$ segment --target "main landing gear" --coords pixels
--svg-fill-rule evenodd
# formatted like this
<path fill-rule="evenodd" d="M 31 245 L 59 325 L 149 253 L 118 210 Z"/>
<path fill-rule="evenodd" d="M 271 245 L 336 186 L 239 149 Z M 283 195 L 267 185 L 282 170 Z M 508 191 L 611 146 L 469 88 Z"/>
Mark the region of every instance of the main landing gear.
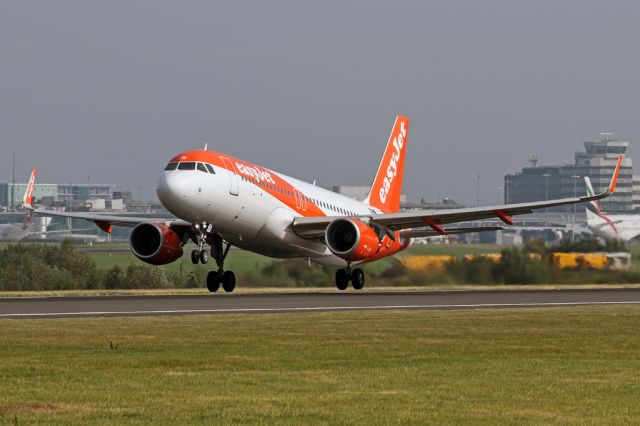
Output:
<path fill-rule="evenodd" d="M 211 255 L 215 260 L 218 267 L 218 271 L 210 271 L 207 276 L 207 287 L 210 292 L 216 292 L 221 284 L 225 292 L 232 292 L 235 288 L 235 274 L 231 271 L 224 271 L 224 261 L 230 249 L 231 243 L 227 243 L 223 250 L 223 239 L 218 235 L 213 233 L 211 244 Z"/>
<path fill-rule="evenodd" d="M 210 292 L 217 292 L 221 283 L 224 292 L 232 292 L 235 288 L 235 274 L 231 271 L 224 271 L 224 261 L 231 247 L 230 243 L 226 243 L 225 247 L 223 248 L 224 243 L 221 237 L 216 233 L 212 232 L 213 228 L 211 224 L 195 224 L 193 228 L 195 239 L 198 245 L 198 249 L 191 251 L 191 259 L 193 264 L 201 263 L 206 264 L 209 259 L 209 253 L 205 247 L 207 243 L 207 237 L 209 237 L 211 244 L 211 256 L 215 259 L 218 269 L 217 271 L 210 271 L 207 276 L 207 287 Z"/>
<path fill-rule="evenodd" d="M 360 290 L 364 287 L 365 283 L 365 275 L 361 268 L 357 268 L 352 270 L 349 263 L 345 269 L 339 269 L 336 273 L 336 287 L 340 290 L 346 290 L 350 280 L 352 285 L 355 290 Z"/>

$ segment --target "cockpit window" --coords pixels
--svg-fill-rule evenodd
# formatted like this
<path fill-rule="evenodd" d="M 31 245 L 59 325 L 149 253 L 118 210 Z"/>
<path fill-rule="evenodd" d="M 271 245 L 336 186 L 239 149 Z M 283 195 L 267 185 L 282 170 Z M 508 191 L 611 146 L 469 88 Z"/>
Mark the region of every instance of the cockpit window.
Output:
<path fill-rule="evenodd" d="M 169 171 L 174 170 L 177 168 L 178 164 L 177 162 L 169 162 L 165 168 L 165 171 Z"/>
<path fill-rule="evenodd" d="M 207 163 L 204 164 L 209 171 L 210 173 L 215 174 L 215 171 L 213 167 L 209 164 L 205 164 Z"/>
<path fill-rule="evenodd" d="M 181 162 L 178 166 L 178 170 L 195 170 L 196 166 L 196 163 L 194 162 Z"/>
<path fill-rule="evenodd" d="M 202 163 L 197 163 L 197 168 L 198 170 L 203 172 L 208 173 L 208 172 L 204 164 Z"/>

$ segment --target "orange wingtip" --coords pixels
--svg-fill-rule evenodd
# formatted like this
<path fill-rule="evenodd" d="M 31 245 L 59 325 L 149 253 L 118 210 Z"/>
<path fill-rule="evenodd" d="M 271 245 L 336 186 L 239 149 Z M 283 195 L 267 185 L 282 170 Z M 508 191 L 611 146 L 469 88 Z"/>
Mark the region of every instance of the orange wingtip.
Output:
<path fill-rule="evenodd" d="M 612 194 L 615 190 L 622 161 L 624 155 L 620 154 L 619 157 L 614 173 L 612 177 L 608 192 Z"/>

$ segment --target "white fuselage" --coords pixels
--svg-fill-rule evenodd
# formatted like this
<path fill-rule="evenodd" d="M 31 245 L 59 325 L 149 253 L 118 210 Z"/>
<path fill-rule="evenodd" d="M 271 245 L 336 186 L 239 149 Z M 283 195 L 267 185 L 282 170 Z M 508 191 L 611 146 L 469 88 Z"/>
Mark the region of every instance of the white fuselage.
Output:
<path fill-rule="evenodd" d="M 325 216 L 363 216 L 381 212 L 362 202 L 267 169 L 262 169 L 271 176 L 260 185 L 244 176 L 221 167 L 215 167 L 215 175 L 198 170 L 180 170 L 164 171 L 157 181 L 157 194 L 161 203 L 176 216 L 188 222 L 212 224 L 216 232 L 234 246 L 268 256 L 282 258 L 308 258 L 317 263 L 339 266 L 344 265 L 345 261 L 333 255 L 322 241 L 304 238 L 294 233 L 290 226 L 296 216 L 303 216 L 305 211 L 318 207 Z M 293 191 L 278 187 L 279 182 L 286 182 Z"/>
<path fill-rule="evenodd" d="M 587 227 L 597 236 L 608 240 L 615 239 L 619 239 L 627 242 L 636 239 L 640 236 L 640 215 L 605 215 L 606 219 L 587 211 Z"/>
<path fill-rule="evenodd" d="M 32 231 L 32 224 L 0 224 L 0 242 L 18 242 L 22 240 L 28 236 Z"/>

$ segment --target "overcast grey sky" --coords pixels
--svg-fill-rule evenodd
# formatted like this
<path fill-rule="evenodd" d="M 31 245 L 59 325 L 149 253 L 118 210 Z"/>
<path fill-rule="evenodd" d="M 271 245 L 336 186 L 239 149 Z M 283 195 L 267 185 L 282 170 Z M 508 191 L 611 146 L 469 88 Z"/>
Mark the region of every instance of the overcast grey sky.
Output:
<path fill-rule="evenodd" d="M 553 0 L 549 1 L 301 1 L 60 1 L 0 1 L 0 143 L 4 160 L 0 160 L 0 180 L 11 180 L 11 152 L 17 153 L 19 179 L 24 181 L 32 164 L 41 170 L 40 182 L 87 182 L 116 183 L 152 198 L 156 179 L 168 159 L 180 151 L 201 147 L 206 140 L 210 147 L 320 185 L 371 183 L 396 113 L 407 114 L 411 119 L 404 189 L 411 198 L 435 199 L 438 188 L 452 198 L 474 204 L 476 171 L 481 174 L 482 204 L 494 203 L 505 172 L 516 171 L 526 164 L 527 154 L 536 153 L 544 164 L 570 162 L 582 143 L 605 131 L 632 142 L 640 140 L 640 1 Z"/>

